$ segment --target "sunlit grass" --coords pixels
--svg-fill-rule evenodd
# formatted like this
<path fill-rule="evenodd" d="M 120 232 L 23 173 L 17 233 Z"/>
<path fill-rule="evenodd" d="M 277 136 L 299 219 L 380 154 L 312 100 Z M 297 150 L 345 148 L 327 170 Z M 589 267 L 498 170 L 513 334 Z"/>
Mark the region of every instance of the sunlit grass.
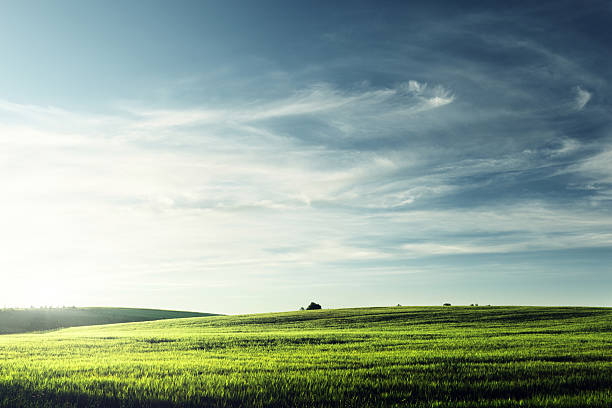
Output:
<path fill-rule="evenodd" d="M 4 406 L 279 406 L 323 406 L 356 407 L 366 406 L 465 407 L 515 406 L 560 407 L 608 407 L 612 405 L 612 310 L 591 308 L 479 307 L 422 308 L 395 307 L 312 311 L 245 316 L 221 316 L 74 328 L 45 333 L 0 336 L 0 403 Z"/>

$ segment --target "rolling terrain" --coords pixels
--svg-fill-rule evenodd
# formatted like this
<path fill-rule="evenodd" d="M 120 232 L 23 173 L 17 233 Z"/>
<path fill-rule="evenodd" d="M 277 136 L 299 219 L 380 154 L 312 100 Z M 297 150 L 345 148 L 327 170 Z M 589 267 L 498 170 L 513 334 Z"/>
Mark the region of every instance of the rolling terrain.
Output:
<path fill-rule="evenodd" d="M 204 313 L 149 309 L 127 308 L 97 307 L 80 308 L 72 307 L 64 307 L 62 308 L 32 308 L 24 309 L 8 308 L 0 309 L 0 334 L 29 332 L 34 331 L 42 331 L 68 327 L 144 321 L 179 318 L 193 317 L 212 316 L 212 314 Z"/>
<path fill-rule="evenodd" d="M 216 316 L 71 328 L 43 333 L 0 335 L 0 406 L 9 407 L 236 407 L 245 406 L 268 407 L 517 407 L 612 407 L 612 308 L 540 307 L 390 307 L 309 311 L 236 316 Z"/>

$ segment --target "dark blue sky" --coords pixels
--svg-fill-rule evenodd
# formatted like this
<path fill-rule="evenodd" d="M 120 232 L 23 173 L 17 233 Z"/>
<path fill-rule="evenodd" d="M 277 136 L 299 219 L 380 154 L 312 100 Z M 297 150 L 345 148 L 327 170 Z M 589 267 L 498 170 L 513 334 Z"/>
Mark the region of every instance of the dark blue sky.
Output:
<path fill-rule="evenodd" d="M 215 2 L 25 1 L 8 3 L 0 18 L 0 125 L 4 195 L 1 212 L 7 226 L 1 234 L 9 250 L 1 268 L 13 277 L 3 295 L 8 303 L 116 304 L 236 312 L 294 309 L 314 299 L 325 306 L 462 303 L 611 305 L 612 299 L 612 135 L 611 131 L 612 2 Z M 30 282 L 40 281 L 40 289 L 31 295 Z"/>

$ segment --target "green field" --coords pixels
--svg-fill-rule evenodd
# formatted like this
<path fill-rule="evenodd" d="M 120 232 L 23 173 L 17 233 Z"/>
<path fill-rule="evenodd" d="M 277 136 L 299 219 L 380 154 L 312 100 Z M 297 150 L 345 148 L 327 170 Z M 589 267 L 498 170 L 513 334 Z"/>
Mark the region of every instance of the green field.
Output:
<path fill-rule="evenodd" d="M 50 330 L 67 327 L 146 321 L 178 318 L 212 316 L 213 314 L 205 313 L 152 309 L 99 307 L 78 308 L 74 307 L 63 307 L 61 308 L 29 308 L 25 309 L 13 308 L 0 309 L 0 334 Z"/>
<path fill-rule="evenodd" d="M 238 316 L 220 316 L 73 328 L 49 332 L 0 336 L 0 405 L 10 407 L 24 406 L 175 407 L 207 406 L 344 407 L 390 406 L 405 407 L 612 407 L 612 308 L 510 307 L 394 307 L 329 310 Z"/>

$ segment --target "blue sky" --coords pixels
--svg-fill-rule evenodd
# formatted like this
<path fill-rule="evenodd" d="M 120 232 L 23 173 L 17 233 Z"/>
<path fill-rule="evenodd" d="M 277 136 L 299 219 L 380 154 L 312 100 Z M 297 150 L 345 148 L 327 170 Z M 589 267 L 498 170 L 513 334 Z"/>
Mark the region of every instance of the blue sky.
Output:
<path fill-rule="evenodd" d="M 183 309 L 230 313 L 294 310 L 314 300 L 329 308 L 371 305 L 485 304 L 612 305 L 612 114 L 611 85 L 612 3 L 608 2 L 385 2 L 229 2 L 5 1 L 0 19 L 0 187 L 2 299 L 5 305 L 113 305 Z"/>

